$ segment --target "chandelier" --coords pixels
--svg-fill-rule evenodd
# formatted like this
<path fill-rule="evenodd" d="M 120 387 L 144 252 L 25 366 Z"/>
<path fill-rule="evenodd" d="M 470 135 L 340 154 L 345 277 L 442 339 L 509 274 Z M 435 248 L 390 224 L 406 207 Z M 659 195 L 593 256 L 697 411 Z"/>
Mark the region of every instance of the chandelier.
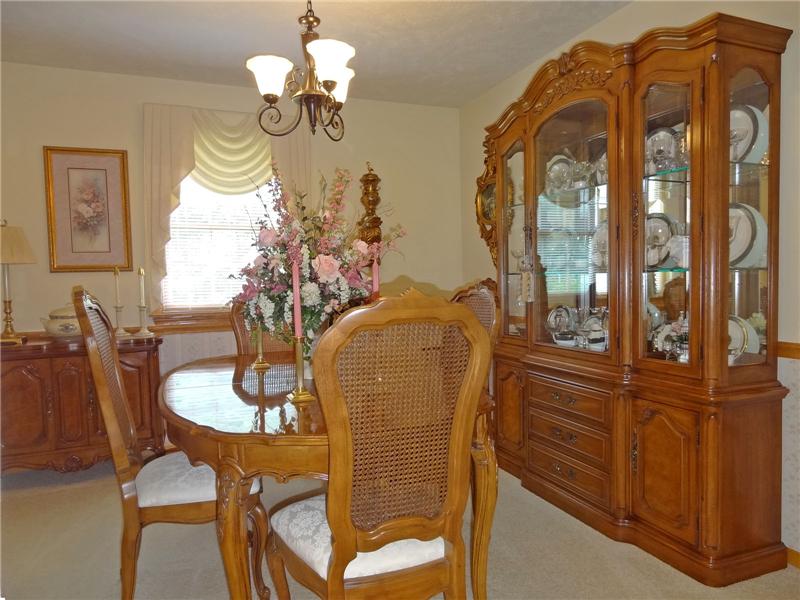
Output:
<path fill-rule="evenodd" d="M 305 63 L 305 70 L 295 66 L 287 58 L 271 55 L 262 55 L 249 58 L 245 66 L 254 74 L 258 88 L 266 104 L 258 112 L 259 125 L 264 132 L 273 136 L 284 136 L 295 130 L 306 113 L 313 135 L 319 125 L 332 141 L 340 141 L 344 134 L 344 123 L 340 113 L 342 106 L 346 100 L 349 83 L 355 73 L 346 64 L 355 54 L 354 48 L 343 42 L 331 39 L 320 39 L 315 29 L 322 21 L 313 13 L 312 2 L 308 0 L 306 13 L 299 18 L 298 23 L 304 28 L 300 33 Z M 295 117 L 280 130 L 283 114 L 276 105 L 285 88 L 298 107 Z"/>

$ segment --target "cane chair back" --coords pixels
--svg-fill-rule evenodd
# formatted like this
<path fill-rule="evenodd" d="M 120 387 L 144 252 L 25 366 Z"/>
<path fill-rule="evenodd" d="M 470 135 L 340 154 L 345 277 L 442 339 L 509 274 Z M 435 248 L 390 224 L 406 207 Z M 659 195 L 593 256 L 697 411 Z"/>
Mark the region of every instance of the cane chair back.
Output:
<path fill-rule="evenodd" d="M 251 330 L 248 328 L 244 318 L 244 302 L 232 302 L 230 316 L 231 324 L 235 339 L 238 355 L 244 355 L 255 354 L 257 350 Z M 262 337 L 262 350 L 265 355 L 277 353 L 292 353 L 292 347 L 289 345 L 263 332 Z"/>
<path fill-rule="evenodd" d="M 476 316 L 487 331 L 490 337 L 490 344 L 492 355 L 499 332 L 499 304 L 497 298 L 497 289 L 496 282 L 491 279 L 485 279 L 477 284 L 468 286 L 456 291 L 451 301 L 467 306 Z M 490 366 L 490 370 L 486 385 L 486 391 L 491 401 L 494 389 L 493 366 L 493 360 Z"/>
<path fill-rule="evenodd" d="M 114 332 L 109 318 L 98 301 L 81 287 L 76 287 L 73 291 L 73 301 L 77 316 L 84 338 L 96 389 L 97 399 L 106 429 L 116 473 L 121 485 L 134 479 L 144 463 L 138 448 L 136 429 L 124 386 Z"/>
<path fill-rule="evenodd" d="M 445 539 L 445 562 L 438 568 L 449 569 L 448 583 L 463 575 L 463 542 L 460 529 L 469 487 L 470 443 L 480 392 L 487 373 L 489 358 L 488 335 L 470 310 L 440 298 L 427 297 L 412 289 L 401 297 L 383 299 L 376 304 L 347 311 L 321 338 L 314 359 L 315 380 L 329 432 L 330 457 L 327 514 L 333 540 L 327 580 L 329 594 L 343 584 L 345 568 L 358 552 L 371 552 L 399 539 Z"/>

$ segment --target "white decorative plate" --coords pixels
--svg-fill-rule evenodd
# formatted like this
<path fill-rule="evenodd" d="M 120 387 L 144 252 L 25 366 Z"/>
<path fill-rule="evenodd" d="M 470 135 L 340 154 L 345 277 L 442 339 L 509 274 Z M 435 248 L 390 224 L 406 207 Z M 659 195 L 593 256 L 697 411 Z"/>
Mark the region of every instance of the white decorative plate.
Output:
<path fill-rule="evenodd" d="M 753 112 L 756 120 L 756 126 L 753 140 L 749 152 L 743 157 L 743 162 L 748 163 L 760 163 L 765 153 L 767 152 L 769 143 L 769 128 L 767 115 L 766 113 L 751 105 L 746 106 Z"/>
<path fill-rule="evenodd" d="M 729 160 L 732 162 L 739 162 L 744 160 L 752 151 L 758 135 L 758 119 L 752 107 L 744 105 L 734 105 L 730 111 L 730 153 Z"/>
<path fill-rule="evenodd" d="M 663 264 L 670 255 L 669 248 L 669 242 L 676 231 L 676 223 L 670 216 L 663 213 L 653 213 L 646 216 L 645 241 L 646 263 L 647 267 L 656 267 Z"/>

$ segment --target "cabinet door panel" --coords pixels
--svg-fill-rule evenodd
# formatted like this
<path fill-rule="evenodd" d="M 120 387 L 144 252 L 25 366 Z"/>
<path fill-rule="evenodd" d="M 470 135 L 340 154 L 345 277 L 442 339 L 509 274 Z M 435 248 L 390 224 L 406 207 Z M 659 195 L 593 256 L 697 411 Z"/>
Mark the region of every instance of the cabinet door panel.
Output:
<path fill-rule="evenodd" d="M 524 446 L 524 380 L 523 371 L 498 361 L 496 371 L 496 382 L 495 391 L 496 413 L 497 444 L 504 449 L 522 457 Z"/>
<path fill-rule="evenodd" d="M 75 358 L 54 358 L 51 363 L 53 375 L 56 423 L 56 443 L 58 447 L 88 444 L 87 392 L 87 375 L 88 365 L 85 359 L 77 357 Z"/>
<path fill-rule="evenodd" d="M 6 362 L 2 363 L 2 449 L 4 454 L 16 454 L 51 449 L 53 444 L 52 427 L 53 402 L 50 389 L 50 366 L 47 358 L 37 360 Z"/>
<path fill-rule="evenodd" d="M 133 418 L 139 436 L 151 436 L 151 420 L 149 400 L 151 396 L 151 384 L 147 352 L 122 354 L 119 358 L 122 370 L 123 382 Z"/>
<path fill-rule="evenodd" d="M 697 465 L 698 415 L 690 411 L 636 399 L 633 403 L 633 442 L 632 453 L 633 513 L 642 520 L 692 544 L 696 543 L 698 508 Z"/>

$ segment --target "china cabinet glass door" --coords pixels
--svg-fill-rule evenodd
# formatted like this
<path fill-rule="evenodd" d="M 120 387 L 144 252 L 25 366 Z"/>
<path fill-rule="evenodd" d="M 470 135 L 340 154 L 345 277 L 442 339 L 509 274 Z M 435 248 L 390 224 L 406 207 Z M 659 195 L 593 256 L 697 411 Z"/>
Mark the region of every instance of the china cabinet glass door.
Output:
<path fill-rule="evenodd" d="M 536 343 L 608 354 L 610 337 L 609 326 L 609 267 L 613 259 L 609 251 L 608 148 L 608 111 L 605 103 L 599 100 L 584 100 L 570 105 L 557 112 L 540 126 L 534 138 L 535 158 L 536 239 L 535 254 L 530 261 L 534 279 Z"/>
<path fill-rule="evenodd" d="M 641 274 L 642 348 L 645 357 L 685 364 L 691 361 L 692 336 L 698 335 L 691 310 L 691 290 L 695 282 L 691 259 L 695 250 L 692 237 L 692 166 L 691 162 L 692 106 L 692 87 L 683 83 L 656 83 L 649 86 L 642 101 L 643 117 L 642 131 L 644 135 L 641 157 L 641 195 L 635 210 L 643 210 L 641 256 L 640 262 Z"/>
<path fill-rule="evenodd" d="M 527 254 L 524 167 L 524 148 L 522 142 L 518 140 L 504 156 L 502 179 L 504 183 L 504 213 L 502 217 L 505 239 L 503 244 L 504 252 L 503 260 L 505 265 L 504 316 L 504 333 L 509 336 L 523 338 L 527 337 L 527 298 L 530 285 L 529 279 L 530 273 L 525 258 Z"/>
<path fill-rule="evenodd" d="M 729 101 L 730 123 L 729 146 L 729 195 L 728 212 L 729 234 L 728 268 L 729 276 L 728 336 L 727 361 L 730 366 L 759 364 L 766 361 L 769 284 L 768 258 L 769 152 L 769 88 L 755 70 L 747 68 L 739 71 L 731 80 Z"/>

